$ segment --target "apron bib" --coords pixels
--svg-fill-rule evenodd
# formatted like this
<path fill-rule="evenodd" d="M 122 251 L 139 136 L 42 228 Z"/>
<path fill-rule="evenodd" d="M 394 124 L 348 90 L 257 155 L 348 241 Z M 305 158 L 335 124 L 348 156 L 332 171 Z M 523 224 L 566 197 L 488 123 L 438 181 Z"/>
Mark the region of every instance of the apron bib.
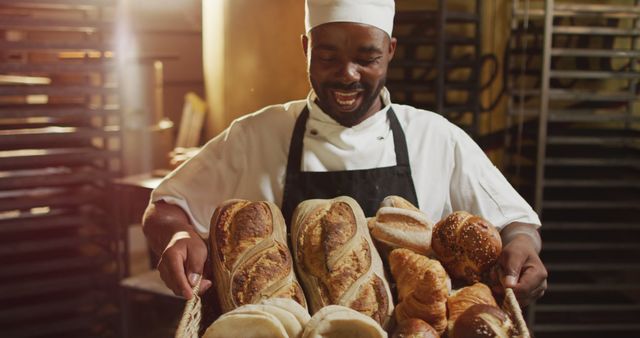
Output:
<path fill-rule="evenodd" d="M 301 172 L 303 143 L 309 111 L 306 106 L 297 119 L 292 135 L 289 151 L 285 183 L 283 194 L 282 211 L 288 226 L 291 224 L 291 218 L 294 210 L 300 202 L 310 199 L 331 199 L 343 195 L 352 197 L 358 202 L 367 217 L 371 217 L 375 215 L 382 200 L 389 195 L 399 195 L 418 207 L 418 203 L 411 173 L 405 136 L 396 116 L 390 106 L 387 113 L 393 135 L 396 158 L 396 166 L 369 169 L 322 172 Z"/>

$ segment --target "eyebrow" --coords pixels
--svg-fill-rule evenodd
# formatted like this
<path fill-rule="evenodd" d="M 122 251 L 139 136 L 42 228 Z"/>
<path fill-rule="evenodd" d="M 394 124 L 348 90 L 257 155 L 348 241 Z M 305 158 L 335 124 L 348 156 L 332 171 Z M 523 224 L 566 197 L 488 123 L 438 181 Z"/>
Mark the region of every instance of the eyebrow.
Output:
<path fill-rule="evenodd" d="M 337 51 L 338 49 L 337 47 L 329 44 L 320 44 L 313 47 L 315 49 L 319 49 L 333 51 Z"/>
<path fill-rule="evenodd" d="M 367 46 L 363 46 L 358 48 L 358 52 L 361 53 L 376 53 L 383 54 L 383 50 L 378 47 L 373 45 L 369 45 Z"/>
<path fill-rule="evenodd" d="M 380 48 L 376 46 L 372 45 L 365 45 L 367 46 L 362 46 L 358 48 L 358 53 L 374 53 L 383 54 L 383 50 Z M 316 49 L 332 51 L 337 51 L 338 47 L 334 46 L 334 45 L 322 43 L 315 46 L 312 48 Z"/>

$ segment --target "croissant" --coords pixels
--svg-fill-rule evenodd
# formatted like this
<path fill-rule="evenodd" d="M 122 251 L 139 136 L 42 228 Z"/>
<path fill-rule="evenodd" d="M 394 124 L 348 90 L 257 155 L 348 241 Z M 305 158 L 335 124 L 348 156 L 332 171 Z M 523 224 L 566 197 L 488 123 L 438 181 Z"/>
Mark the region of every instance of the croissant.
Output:
<path fill-rule="evenodd" d="M 219 301 L 223 312 L 228 312 L 242 305 L 256 303 L 265 298 L 291 298 L 306 308 L 306 302 L 303 291 L 296 278 L 290 253 L 286 243 L 286 226 L 282 215 L 277 206 L 269 202 L 253 202 L 235 199 L 227 201 L 217 208 L 212 218 L 210 235 L 211 257 Z"/>
<path fill-rule="evenodd" d="M 377 212 L 375 218 L 370 221 L 371 236 L 386 247 L 395 248 L 407 248 L 424 255 L 429 255 L 431 252 L 431 240 L 433 224 L 427 218 L 423 213 L 409 202 L 402 198 L 397 196 L 389 196 L 382 201 L 381 207 Z"/>
<path fill-rule="evenodd" d="M 463 211 L 457 211 L 444 218 L 433 227 L 432 248 L 452 278 L 464 280 L 468 285 L 480 281 L 482 277 L 496 261 L 502 249 L 502 244 L 500 236 L 496 228 L 487 221 L 478 216 L 473 215 Z"/>
<path fill-rule="evenodd" d="M 397 285 L 398 293 L 398 303 L 395 314 L 398 323 L 410 318 L 422 319 L 429 324 L 441 335 L 447 327 L 447 316 L 446 301 L 451 287 L 450 281 L 442 265 L 438 261 L 415 253 L 407 249 L 394 249 L 389 256 L 390 269 Z"/>
<path fill-rule="evenodd" d="M 474 305 L 481 304 L 496 306 L 498 306 L 488 286 L 481 283 L 477 283 L 473 285 L 465 287 L 453 292 L 448 298 L 447 303 L 447 307 L 449 315 L 448 322 L 449 331 L 450 333 L 456 320 L 465 310 Z"/>
<path fill-rule="evenodd" d="M 292 243 L 295 262 L 298 274 L 306 292 L 312 313 L 319 311 L 323 307 L 332 304 L 349 307 L 370 317 L 382 325 L 386 325 L 393 309 L 393 304 L 389 287 L 384 275 L 381 258 L 372 243 L 365 221 L 364 213 L 355 200 L 349 197 L 339 197 L 331 200 L 309 200 L 303 202 L 294 210 L 292 228 Z"/>
<path fill-rule="evenodd" d="M 430 325 L 422 320 L 415 318 L 410 318 L 398 324 L 391 338 L 439 338 L 440 336 L 436 330 Z"/>

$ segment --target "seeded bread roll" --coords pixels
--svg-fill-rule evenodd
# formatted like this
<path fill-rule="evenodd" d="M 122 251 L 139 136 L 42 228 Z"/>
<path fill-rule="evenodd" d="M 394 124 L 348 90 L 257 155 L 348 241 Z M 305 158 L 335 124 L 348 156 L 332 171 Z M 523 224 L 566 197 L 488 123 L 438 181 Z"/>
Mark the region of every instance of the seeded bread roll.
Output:
<path fill-rule="evenodd" d="M 214 281 L 223 313 L 228 312 L 242 305 L 258 303 L 262 299 L 275 297 L 293 299 L 306 308 L 306 302 L 303 291 L 296 278 L 290 253 L 286 243 L 286 228 L 281 211 L 271 202 L 252 202 L 245 200 L 229 200 L 217 208 L 212 218 L 210 235 L 211 257 L 213 263 Z"/>
<path fill-rule="evenodd" d="M 518 333 L 513 323 L 508 315 L 501 309 L 494 306 L 483 304 L 477 304 L 469 308 L 459 316 L 454 325 L 452 334 L 449 336 L 452 338 L 508 338 L 514 337 Z"/>
<path fill-rule="evenodd" d="M 463 280 L 468 284 L 472 284 L 481 280 L 481 276 L 495 263 L 502 250 L 502 244 L 500 236 L 495 227 L 487 221 L 478 216 L 475 216 L 464 211 L 457 211 L 444 218 L 434 226 L 432 241 L 432 248 L 452 278 Z"/>
<path fill-rule="evenodd" d="M 292 243 L 297 272 L 306 292 L 312 314 L 329 305 L 334 304 L 349 307 L 372 318 L 385 327 L 393 309 L 391 294 L 383 270 L 382 261 L 371 240 L 363 212 L 355 200 L 349 197 L 340 197 L 330 200 L 309 200 L 303 202 L 294 210 L 292 228 Z"/>

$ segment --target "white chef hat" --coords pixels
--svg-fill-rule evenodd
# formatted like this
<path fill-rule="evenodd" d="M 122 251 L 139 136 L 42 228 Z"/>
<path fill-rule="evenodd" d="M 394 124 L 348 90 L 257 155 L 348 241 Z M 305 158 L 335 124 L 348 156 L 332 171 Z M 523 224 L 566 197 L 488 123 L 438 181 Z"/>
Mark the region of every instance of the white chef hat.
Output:
<path fill-rule="evenodd" d="M 379 28 L 384 31 L 390 36 L 392 35 L 393 23 L 395 8 L 395 4 L 394 0 L 305 0 L 305 27 L 307 35 L 314 27 L 327 23 L 334 22 L 349 22 L 367 24 Z"/>

